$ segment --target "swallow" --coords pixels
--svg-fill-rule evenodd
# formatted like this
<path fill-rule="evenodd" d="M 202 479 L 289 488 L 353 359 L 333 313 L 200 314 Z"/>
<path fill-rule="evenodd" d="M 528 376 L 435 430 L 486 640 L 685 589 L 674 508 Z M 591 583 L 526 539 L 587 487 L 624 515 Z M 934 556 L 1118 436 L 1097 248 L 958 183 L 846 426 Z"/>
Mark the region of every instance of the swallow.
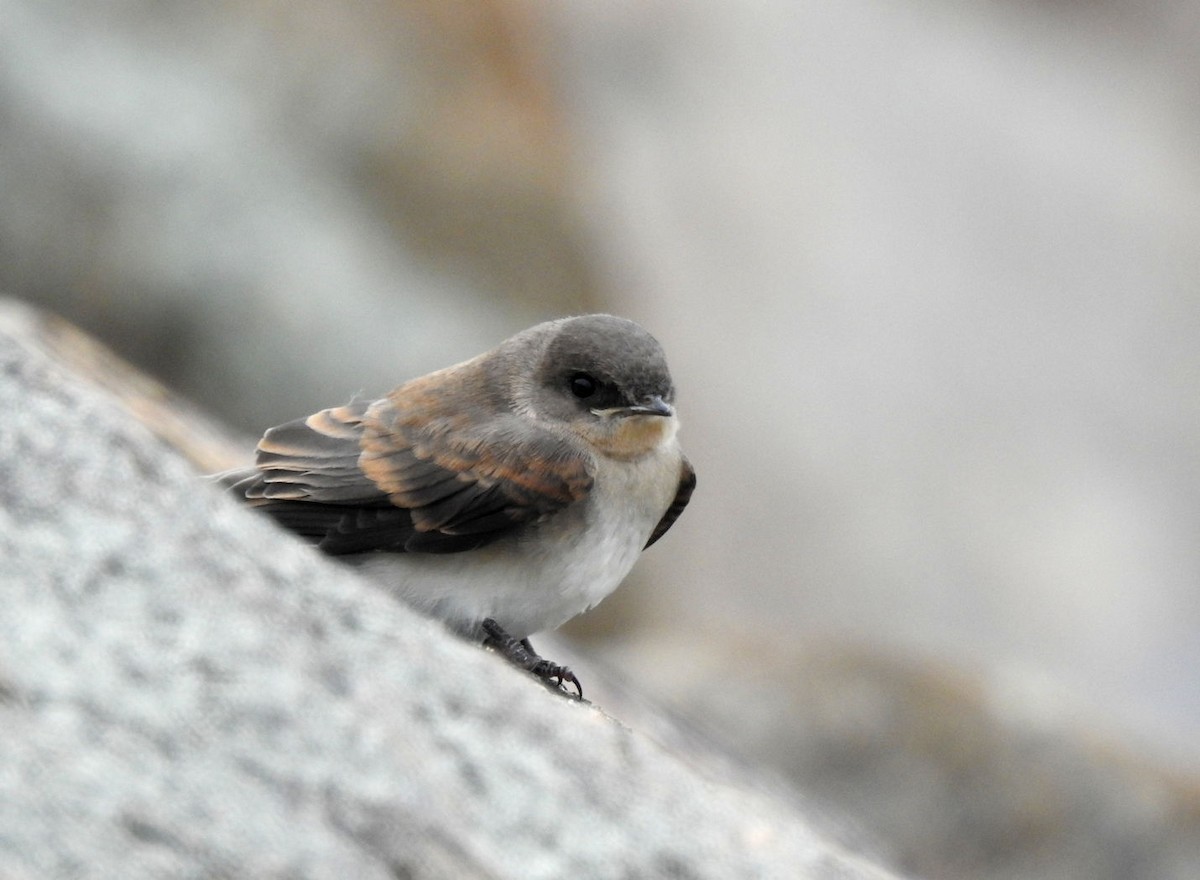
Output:
<path fill-rule="evenodd" d="M 683 513 L 696 484 L 695 471 L 679 446 L 675 390 L 661 344 L 635 322 L 608 315 L 586 315 L 542 323 L 519 333 L 479 356 L 409 381 L 378 400 L 357 400 L 269 429 L 258 443 L 254 466 L 217 475 L 234 495 L 324 551 L 354 565 L 412 608 L 491 648 L 552 687 L 582 697 L 582 685 L 569 669 L 541 658 L 528 642 L 530 634 L 555 628 L 599 603 L 624 580 L 642 551 L 660 539 Z"/>

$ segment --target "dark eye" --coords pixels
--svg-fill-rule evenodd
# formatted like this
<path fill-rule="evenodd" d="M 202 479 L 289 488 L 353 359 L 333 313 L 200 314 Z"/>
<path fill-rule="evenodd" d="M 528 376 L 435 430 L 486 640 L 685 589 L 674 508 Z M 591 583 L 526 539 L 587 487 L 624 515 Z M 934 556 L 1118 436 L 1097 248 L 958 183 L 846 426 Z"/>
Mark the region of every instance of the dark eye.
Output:
<path fill-rule="evenodd" d="M 598 390 L 598 383 L 593 377 L 586 373 L 580 372 L 572 375 L 569 380 L 568 385 L 573 395 L 580 399 L 591 397 Z"/>

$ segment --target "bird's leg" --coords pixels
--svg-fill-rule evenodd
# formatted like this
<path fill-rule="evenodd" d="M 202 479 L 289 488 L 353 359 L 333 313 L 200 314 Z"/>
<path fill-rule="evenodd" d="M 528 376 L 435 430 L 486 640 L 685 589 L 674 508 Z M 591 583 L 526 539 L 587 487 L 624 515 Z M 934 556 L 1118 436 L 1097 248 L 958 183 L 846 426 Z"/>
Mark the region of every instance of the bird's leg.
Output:
<path fill-rule="evenodd" d="M 577 698 L 582 700 L 582 687 L 578 679 L 567 667 L 555 664 L 540 657 L 534 650 L 528 639 L 516 639 L 508 634 L 494 619 L 488 618 L 483 621 L 481 626 L 485 635 L 483 645 L 497 651 L 510 662 L 536 676 L 546 685 L 569 694 L 566 685 L 570 683 L 575 689 Z"/>

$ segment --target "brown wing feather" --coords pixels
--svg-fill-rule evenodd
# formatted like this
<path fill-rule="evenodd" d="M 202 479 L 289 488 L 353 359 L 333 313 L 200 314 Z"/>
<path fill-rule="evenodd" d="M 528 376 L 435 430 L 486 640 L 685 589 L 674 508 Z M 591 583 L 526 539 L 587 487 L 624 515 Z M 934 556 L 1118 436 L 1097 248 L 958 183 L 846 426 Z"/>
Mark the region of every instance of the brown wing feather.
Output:
<path fill-rule="evenodd" d="M 675 497 L 654 530 L 646 544 L 644 549 L 649 547 L 665 534 L 679 517 L 688 503 L 697 483 L 695 471 L 689 460 L 685 457 L 681 460 L 680 480 Z"/>
<path fill-rule="evenodd" d="M 469 376 L 462 376 L 463 365 L 406 384 L 381 401 L 352 403 L 271 429 L 260 442 L 255 470 L 232 475 L 231 489 L 290 529 L 315 540 L 326 553 L 356 553 L 382 549 L 394 552 L 455 552 L 479 547 L 526 523 L 545 516 L 585 497 L 591 485 L 591 460 L 582 450 L 515 413 L 506 413 L 494 397 L 479 403 L 477 394 L 467 393 Z"/>
<path fill-rule="evenodd" d="M 398 506 L 409 510 L 418 533 L 439 532 L 445 535 L 468 535 L 505 530 L 550 514 L 586 496 L 592 483 L 590 455 L 522 415 L 504 409 L 501 401 L 467 390 L 462 366 L 409 382 L 372 408 L 365 419 L 360 464 L 363 471 Z"/>
<path fill-rule="evenodd" d="M 370 401 L 356 401 L 344 406 L 324 410 L 306 418 L 292 421 L 268 430 L 258 445 L 255 466 L 256 478 L 243 481 L 235 486 L 247 500 L 260 506 L 269 501 L 291 501 L 330 504 L 366 505 L 386 502 L 386 495 L 363 474 L 358 466 L 363 417 L 370 405 Z"/>

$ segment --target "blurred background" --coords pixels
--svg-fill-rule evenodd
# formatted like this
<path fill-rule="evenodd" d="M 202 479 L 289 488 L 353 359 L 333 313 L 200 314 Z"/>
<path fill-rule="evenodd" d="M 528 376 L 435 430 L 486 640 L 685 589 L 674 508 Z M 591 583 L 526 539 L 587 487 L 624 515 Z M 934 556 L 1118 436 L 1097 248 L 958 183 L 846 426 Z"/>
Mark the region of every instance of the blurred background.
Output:
<path fill-rule="evenodd" d="M 614 597 L 567 631 L 576 644 L 650 690 L 715 719 L 716 735 L 742 744 L 768 741 L 772 725 L 801 725 L 781 690 L 803 668 L 801 689 L 833 667 L 932 670 L 990 712 L 1127 740 L 1190 779 L 1200 767 L 1200 62 L 1200 0 L 1102 2 L 898 0 L 552 3 L 517 0 L 240 3 L 0 1 L 0 289 L 67 317 L 249 437 L 276 423 L 466 358 L 544 317 L 607 310 L 639 320 L 665 344 L 680 391 L 684 442 L 701 480 L 689 511 Z"/>

